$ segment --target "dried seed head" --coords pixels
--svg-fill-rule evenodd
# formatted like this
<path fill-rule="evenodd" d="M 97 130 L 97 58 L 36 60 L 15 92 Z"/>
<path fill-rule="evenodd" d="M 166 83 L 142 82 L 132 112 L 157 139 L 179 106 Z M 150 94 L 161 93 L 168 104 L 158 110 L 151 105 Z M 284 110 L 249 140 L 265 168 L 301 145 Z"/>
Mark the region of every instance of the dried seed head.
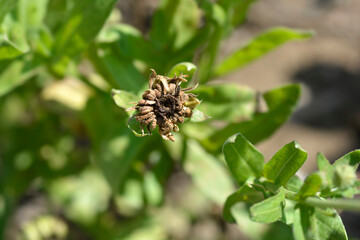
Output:
<path fill-rule="evenodd" d="M 155 71 L 151 69 L 152 72 L 149 78 L 149 89 L 144 92 L 141 99 L 137 104 L 135 109 L 139 112 L 135 115 L 135 119 L 139 122 L 142 127 L 146 126 L 150 133 L 159 125 L 159 132 L 163 139 L 172 141 L 176 141 L 171 132 L 178 132 L 179 128 L 177 124 L 184 122 L 185 118 L 190 118 L 192 114 L 192 111 L 200 102 L 195 95 L 187 92 L 192 90 L 198 86 L 190 87 L 192 88 L 181 89 L 180 83 L 188 81 L 184 78 L 188 75 L 182 75 L 171 78 L 161 75 L 157 75 Z"/>

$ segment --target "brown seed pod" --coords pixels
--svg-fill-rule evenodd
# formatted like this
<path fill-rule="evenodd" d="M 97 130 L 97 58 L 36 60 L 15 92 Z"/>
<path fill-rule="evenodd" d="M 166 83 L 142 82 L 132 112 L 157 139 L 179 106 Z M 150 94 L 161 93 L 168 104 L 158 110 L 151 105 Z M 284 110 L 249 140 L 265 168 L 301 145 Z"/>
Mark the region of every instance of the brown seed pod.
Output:
<path fill-rule="evenodd" d="M 181 90 L 180 83 L 188 81 L 184 78 L 188 76 L 182 74 L 178 77 L 170 78 L 161 75 L 157 75 L 155 71 L 151 69 L 152 72 L 149 78 L 149 89 L 144 92 L 141 99 L 137 104 L 135 108 L 138 112 L 135 116 L 135 118 L 140 124 L 142 128 L 146 126 L 151 135 L 151 130 L 154 130 L 158 126 L 158 130 L 163 139 L 172 141 L 176 141 L 171 132 L 179 132 L 179 127 L 177 124 L 184 122 L 185 118 L 189 118 L 192 114 L 192 110 L 200 101 L 196 99 L 196 95 L 186 92 L 193 90 L 196 86 L 184 89 Z"/>

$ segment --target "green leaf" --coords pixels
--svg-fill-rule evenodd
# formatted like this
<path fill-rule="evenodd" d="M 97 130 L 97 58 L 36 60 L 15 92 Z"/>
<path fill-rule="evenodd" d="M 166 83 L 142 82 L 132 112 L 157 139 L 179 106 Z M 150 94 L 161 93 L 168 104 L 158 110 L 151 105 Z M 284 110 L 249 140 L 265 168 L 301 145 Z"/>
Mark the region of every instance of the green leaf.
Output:
<path fill-rule="evenodd" d="M 334 167 L 345 164 L 348 165 L 352 166 L 354 169 L 355 170 L 357 169 L 360 163 L 360 150 L 355 150 L 345 155 L 339 159 L 334 162 L 333 167 Z"/>
<path fill-rule="evenodd" d="M 204 10 L 206 19 L 209 23 L 208 25 L 211 29 L 211 34 L 209 35 L 207 43 L 202 51 L 198 65 L 199 69 L 197 74 L 197 78 L 200 83 L 204 83 L 210 80 L 210 78 L 213 72 L 215 60 L 218 54 L 219 47 L 224 34 L 225 27 L 226 21 L 226 13 L 222 7 L 215 3 L 207 1 L 202 1 L 201 7 Z"/>
<path fill-rule="evenodd" d="M 319 170 L 324 172 L 327 183 L 330 187 L 333 185 L 332 182 L 333 175 L 334 173 L 332 167 L 330 163 L 327 159 L 322 153 L 318 153 L 317 158 L 317 163 Z"/>
<path fill-rule="evenodd" d="M 18 1 L 19 0 L 0 0 L 0 24 L 1 24 L 5 15 L 17 5 Z"/>
<path fill-rule="evenodd" d="M 200 19 L 200 12 L 195 1 L 193 0 L 163 0 L 154 15 L 152 19 L 152 28 L 150 34 L 150 38 L 159 49 L 175 50 L 181 47 L 193 37 L 196 33 L 197 29 Z"/>
<path fill-rule="evenodd" d="M 220 5 L 225 9 L 228 14 L 230 24 L 234 27 L 235 27 L 244 22 L 246 18 L 247 12 L 250 6 L 256 0 L 242 0 L 238 1 L 230 0 L 222 0 L 220 1 L 219 2 L 219 6 Z"/>
<path fill-rule="evenodd" d="M 136 112 L 135 114 L 133 114 L 129 117 L 128 122 L 127 124 L 129 129 L 133 132 L 136 137 L 142 137 L 151 135 L 146 126 L 141 126 L 140 122 L 137 121 L 135 117 Z"/>
<path fill-rule="evenodd" d="M 306 197 L 315 195 L 320 189 L 322 184 L 322 180 L 318 173 L 313 173 L 306 178 L 304 183 L 297 195 L 298 198 L 306 198 Z"/>
<path fill-rule="evenodd" d="M 260 177 L 263 169 L 264 163 L 264 158 L 262 154 L 241 134 L 236 134 L 228 138 L 223 147 L 223 153 L 226 161 L 230 170 L 235 178 L 239 184 L 243 184 L 249 177 Z"/>
<path fill-rule="evenodd" d="M 296 175 L 294 175 L 294 176 L 290 178 L 290 179 L 286 185 L 285 188 L 289 190 L 294 192 L 298 192 L 301 188 L 303 184 L 303 180 L 302 180 Z"/>
<path fill-rule="evenodd" d="M 162 62 L 168 61 L 166 57 L 158 53 L 154 48 L 151 42 L 147 41 L 145 39 L 140 31 L 130 25 L 124 24 L 118 24 L 104 29 L 99 35 L 98 40 L 103 43 L 108 43 L 110 47 L 114 47 L 116 53 L 122 58 L 132 61 L 136 59 L 147 63 L 154 68 Z"/>
<path fill-rule="evenodd" d="M 264 223 L 270 223 L 274 222 L 278 220 L 282 217 L 282 206 L 285 200 L 285 192 L 284 188 L 280 187 L 279 191 L 277 194 L 251 206 L 250 210 L 251 218 L 254 221 Z"/>
<path fill-rule="evenodd" d="M 268 92 L 263 95 L 269 109 L 267 112 L 255 115 L 253 119 L 251 120 L 238 123 L 233 123 L 218 131 L 201 143 L 208 149 L 212 151 L 218 151 L 225 140 L 230 136 L 238 132 L 244 135 L 248 140 L 254 144 L 268 137 L 287 120 L 294 110 L 300 95 L 300 85 L 288 85 Z"/>
<path fill-rule="evenodd" d="M 258 36 L 249 43 L 243 47 L 239 49 L 229 56 L 216 67 L 215 72 L 217 76 L 226 74 L 236 69 L 240 68 L 249 63 L 259 58 L 282 44 L 288 41 L 298 39 L 305 39 L 311 37 L 314 33 L 311 31 L 306 31 L 294 30 L 287 28 L 274 28 Z"/>
<path fill-rule="evenodd" d="M 25 52 L 16 47 L 16 46 L 9 41 L 5 35 L 1 35 L 0 33 L 0 60 L 6 59 L 10 59 L 15 58 L 25 53 Z"/>
<path fill-rule="evenodd" d="M 268 179 L 269 181 L 279 185 L 285 186 L 292 176 L 293 177 L 307 159 L 307 152 L 302 149 L 294 140 L 293 142 L 287 144 L 282 148 L 273 156 L 269 162 L 265 164 L 263 173 L 264 177 Z"/>
<path fill-rule="evenodd" d="M 52 69 L 58 74 L 62 76 L 65 72 L 69 61 L 79 56 L 88 46 L 90 42 L 92 42 L 102 27 L 110 13 L 114 5 L 118 1 L 114 0 L 95 0 L 90 3 L 86 0 L 78 0 L 74 2 L 74 7 L 65 20 L 59 31 L 57 32 L 53 48 Z"/>
<path fill-rule="evenodd" d="M 0 97 L 6 94 L 27 81 L 37 73 L 39 65 L 40 65 L 39 62 L 38 62 L 33 59 L 21 59 L 14 61 L 9 65 L 1 72 L 0 73 Z"/>
<path fill-rule="evenodd" d="M 202 112 L 197 109 L 193 109 L 192 111 L 192 115 L 190 119 L 191 122 L 201 122 L 206 120 L 212 117 L 208 116 Z"/>
<path fill-rule="evenodd" d="M 135 66 L 133 62 L 118 56 L 113 53 L 113 49 L 109 47 L 99 48 L 99 49 L 95 48 L 90 48 L 89 54 L 91 59 L 97 70 L 108 82 L 112 87 L 119 88 L 137 94 L 146 82 L 145 78 L 142 74 Z M 101 50 L 102 56 L 98 56 Z"/>
<path fill-rule="evenodd" d="M 156 177 L 153 172 L 149 171 L 150 172 L 146 172 L 144 176 L 144 183 L 143 181 L 144 187 L 144 191 L 147 201 L 150 205 L 157 206 L 162 202 L 163 198 L 163 190 L 161 184 Z"/>
<path fill-rule="evenodd" d="M 340 217 L 334 209 L 325 209 L 315 208 L 299 205 L 298 204 L 295 208 L 294 220 L 293 225 L 293 233 L 295 240 L 303 240 L 314 239 L 319 240 L 323 239 L 332 240 L 348 240 L 346 232 Z"/>
<path fill-rule="evenodd" d="M 173 77 L 176 75 L 176 76 L 180 76 L 180 74 L 188 75 L 189 76 L 188 79 L 192 79 L 192 78 L 194 74 L 197 69 L 196 65 L 190 62 L 181 62 L 172 67 L 168 74 L 168 77 L 172 78 Z"/>
<path fill-rule="evenodd" d="M 240 120 L 248 119 L 252 116 L 255 111 L 256 105 L 256 95 L 254 90 L 247 87 L 241 87 L 235 84 L 222 84 L 220 85 L 201 86 L 193 90 L 192 93 L 197 94 L 202 101 L 202 103 L 197 107 L 200 111 L 204 112 L 212 117 L 212 119 L 219 120 L 226 120 L 232 122 L 237 122 Z"/>
<path fill-rule="evenodd" d="M 135 95 L 129 92 L 122 90 L 112 89 L 111 91 L 111 95 L 116 105 L 125 110 L 129 109 L 132 106 L 140 99 Z"/>
<path fill-rule="evenodd" d="M 260 192 L 251 187 L 250 183 L 246 182 L 245 184 L 241 186 L 238 190 L 229 196 L 226 200 L 223 210 L 223 218 L 228 222 L 234 222 L 235 220 L 231 213 L 232 207 L 239 202 L 250 203 L 254 203 L 259 202 L 263 200 L 263 194 Z"/>
<path fill-rule="evenodd" d="M 118 191 L 120 186 L 122 185 L 137 154 L 141 152 L 141 148 L 150 140 L 146 138 L 138 138 L 132 134 L 130 132 L 126 125 L 127 117 L 123 112 L 116 111 L 117 107 L 107 94 L 99 93 L 93 98 L 89 100 L 81 116 L 92 143 L 92 160 L 97 167 L 101 169 L 109 184 L 114 192 Z"/>
<path fill-rule="evenodd" d="M 219 160 L 212 155 L 208 153 L 202 148 L 200 144 L 193 140 L 188 140 L 187 145 L 187 150 L 184 162 L 184 168 L 187 173 L 191 176 L 196 186 L 208 197 L 215 202 L 221 205 L 225 202 L 226 198 L 230 193 L 234 191 L 234 187 L 231 179 L 228 173 L 225 168 L 221 165 Z"/>

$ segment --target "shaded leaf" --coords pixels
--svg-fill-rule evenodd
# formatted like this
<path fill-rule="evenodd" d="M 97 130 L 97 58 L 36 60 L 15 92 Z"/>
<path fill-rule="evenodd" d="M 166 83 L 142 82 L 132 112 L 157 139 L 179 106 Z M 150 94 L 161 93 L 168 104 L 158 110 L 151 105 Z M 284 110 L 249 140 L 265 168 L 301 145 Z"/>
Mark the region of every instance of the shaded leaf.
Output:
<path fill-rule="evenodd" d="M 340 217 L 334 209 L 323 209 L 308 207 L 300 205 L 296 205 L 295 209 L 293 227 L 293 235 L 296 240 L 318 239 L 337 240 L 348 240 L 346 232 Z"/>
<path fill-rule="evenodd" d="M 274 28 L 258 36 L 245 46 L 239 49 L 229 56 L 216 67 L 215 71 L 215 75 L 223 75 L 241 67 L 257 59 L 284 43 L 291 40 L 300 39 L 305 39 L 311 37 L 314 33 L 311 31 L 306 31 L 294 30 L 287 28 Z"/>
<path fill-rule="evenodd" d="M 250 210 L 251 218 L 254 221 L 264 223 L 270 223 L 274 222 L 278 220 L 282 217 L 282 208 L 283 203 L 285 200 L 285 191 L 281 186 L 278 193 L 277 194 L 251 206 Z"/>
<path fill-rule="evenodd" d="M 181 47 L 193 37 L 196 33 L 200 19 L 200 12 L 195 1 L 193 0 L 163 0 L 160 4 L 152 19 L 152 26 L 150 34 L 150 38 L 158 49 L 174 50 Z"/>
<path fill-rule="evenodd" d="M 23 59 L 19 59 L 19 60 L 14 61 L 3 70 L 0 74 L 0 97 L 6 94 L 11 91 L 18 86 L 19 86 L 24 83 L 37 73 L 37 71 L 40 64 L 36 61 L 34 59 L 30 59 L 29 61 Z"/>
<path fill-rule="evenodd" d="M 212 155 L 208 153 L 202 148 L 200 144 L 193 140 L 188 140 L 187 145 L 187 151 L 184 162 L 184 168 L 187 173 L 191 176 L 196 186 L 208 197 L 215 202 L 222 205 L 225 201 L 227 196 L 235 189 L 229 175 L 224 166 L 221 165 L 219 160 Z"/>
<path fill-rule="evenodd" d="M 206 140 L 202 141 L 202 144 L 208 149 L 212 151 L 219 151 L 224 141 L 230 136 L 238 132 L 244 135 L 248 140 L 254 144 L 267 138 L 287 120 L 294 110 L 300 95 L 300 85 L 288 85 L 268 92 L 263 95 L 269 109 L 267 112 L 255 115 L 253 119 L 251 120 L 238 123 L 233 123 L 228 125 L 224 128 L 216 132 Z"/>
<path fill-rule="evenodd" d="M 57 74 L 62 75 L 65 73 L 68 62 L 72 59 L 77 57 L 88 47 L 89 43 L 93 41 L 108 17 L 114 5 L 118 1 L 114 0 L 95 0 L 90 3 L 86 0 L 78 0 L 74 2 L 74 7 L 68 15 L 60 29 L 56 35 L 54 45 L 53 47 L 52 68 Z"/>
<path fill-rule="evenodd" d="M 269 162 L 265 164 L 263 173 L 264 177 L 268 179 L 269 181 L 279 185 L 285 186 L 292 176 L 293 177 L 307 159 L 307 152 L 302 149 L 295 141 L 291 142 L 292 143 L 287 144 L 282 148 L 273 156 Z"/>
<path fill-rule="evenodd" d="M 223 153 L 226 161 L 230 170 L 237 181 L 241 184 L 245 182 L 249 177 L 260 177 L 263 169 L 264 163 L 264 158 L 262 154 L 241 134 L 236 134 L 227 139 L 223 147 Z"/>

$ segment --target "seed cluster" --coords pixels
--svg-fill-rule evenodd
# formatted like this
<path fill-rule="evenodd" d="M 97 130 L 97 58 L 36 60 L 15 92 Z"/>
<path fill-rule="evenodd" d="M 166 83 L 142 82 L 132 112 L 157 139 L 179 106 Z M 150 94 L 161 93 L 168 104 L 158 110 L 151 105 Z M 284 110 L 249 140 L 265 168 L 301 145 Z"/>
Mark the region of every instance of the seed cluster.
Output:
<path fill-rule="evenodd" d="M 192 111 L 200 102 L 193 93 L 186 93 L 197 87 L 181 89 L 180 83 L 188 81 L 184 78 L 189 76 L 182 74 L 173 78 L 165 77 L 167 76 L 157 75 L 155 71 L 151 69 L 152 73 L 149 78 L 149 88 L 143 93 L 142 98 L 134 108 L 139 112 L 135 115 L 135 119 L 139 122 L 142 128 L 146 126 L 150 134 L 158 125 L 159 129 L 159 132 L 163 139 L 168 140 L 175 141 L 175 139 L 171 132 L 178 132 L 179 130 L 178 124 L 183 123 L 185 118 L 190 118 L 192 115 Z"/>

